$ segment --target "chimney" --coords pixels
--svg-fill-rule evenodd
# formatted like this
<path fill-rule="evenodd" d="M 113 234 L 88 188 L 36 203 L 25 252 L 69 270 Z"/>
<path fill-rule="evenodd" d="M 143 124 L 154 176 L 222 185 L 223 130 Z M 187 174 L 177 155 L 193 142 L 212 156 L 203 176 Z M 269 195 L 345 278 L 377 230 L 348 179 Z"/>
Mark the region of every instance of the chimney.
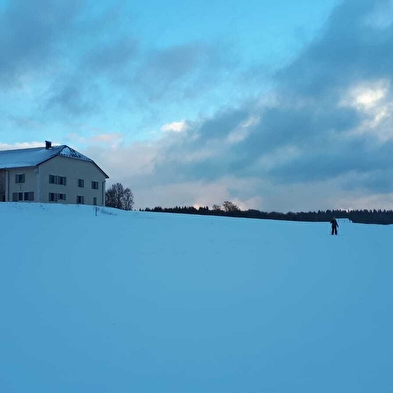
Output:
<path fill-rule="evenodd" d="M 45 149 L 50 149 L 52 146 L 52 142 L 50 141 L 45 141 Z"/>

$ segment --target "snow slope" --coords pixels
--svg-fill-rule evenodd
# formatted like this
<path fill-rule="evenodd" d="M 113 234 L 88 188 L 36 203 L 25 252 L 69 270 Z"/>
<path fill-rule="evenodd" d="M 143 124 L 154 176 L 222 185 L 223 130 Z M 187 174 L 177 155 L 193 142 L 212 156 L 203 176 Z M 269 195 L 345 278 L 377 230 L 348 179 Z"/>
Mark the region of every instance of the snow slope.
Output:
<path fill-rule="evenodd" d="M 122 211 L 103 209 L 96 217 L 92 206 L 51 205 L 0 203 L 0 219 L 2 225 L 0 267 L 0 392 L 9 393 L 219 393 L 275 393 L 392 392 L 393 338 L 393 270 L 391 254 L 392 226 L 360 225 L 342 222 L 337 237 L 329 236 L 329 223 L 305 223 Z"/>

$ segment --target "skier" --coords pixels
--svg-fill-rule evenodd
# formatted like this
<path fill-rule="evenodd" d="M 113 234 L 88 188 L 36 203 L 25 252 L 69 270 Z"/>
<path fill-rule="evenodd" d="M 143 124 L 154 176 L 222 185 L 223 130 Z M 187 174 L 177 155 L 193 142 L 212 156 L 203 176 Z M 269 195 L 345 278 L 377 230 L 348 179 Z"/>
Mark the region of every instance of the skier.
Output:
<path fill-rule="evenodd" d="M 339 226 L 337 221 L 336 218 L 333 218 L 330 222 L 332 227 L 331 231 L 331 235 L 337 235 L 337 227 Z"/>

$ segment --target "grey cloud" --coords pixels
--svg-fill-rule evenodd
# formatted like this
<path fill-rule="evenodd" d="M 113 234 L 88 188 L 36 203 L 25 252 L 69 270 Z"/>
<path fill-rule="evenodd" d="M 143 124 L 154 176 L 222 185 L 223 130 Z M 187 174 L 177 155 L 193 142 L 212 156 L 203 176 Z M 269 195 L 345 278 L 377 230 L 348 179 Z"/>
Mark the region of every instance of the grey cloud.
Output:
<path fill-rule="evenodd" d="M 51 55 L 57 41 L 74 19 L 83 2 L 78 0 L 37 0 L 33 2 L 27 2 L 20 0 L 14 0 L 7 3 L 7 7 L 4 12 L 0 15 L 0 56 L 2 60 L 0 63 L 0 85 L 5 86 L 11 86 L 19 83 L 20 73 L 44 68 L 46 62 Z"/>
<path fill-rule="evenodd" d="M 222 177 L 232 175 L 239 178 L 256 177 L 264 178 L 274 183 L 284 185 L 321 181 L 330 182 L 341 176 L 347 179 L 341 186 L 345 188 L 355 186 L 373 192 L 393 192 L 393 182 L 388 179 L 393 162 L 391 154 L 393 142 L 379 139 L 376 134 L 393 125 L 391 121 L 376 125 L 373 133 L 353 134 L 354 130 L 366 121 L 368 114 L 342 104 L 343 94 L 355 83 L 377 81 L 382 78 L 391 81 L 393 76 L 393 25 L 388 25 L 378 28 L 365 22 L 374 9 L 387 1 L 349 0 L 342 2 L 333 12 L 321 36 L 313 42 L 287 67 L 276 74 L 277 91 L 275 103 L 268 106 L 246 105 L 240 110 L 226 111 L 189 130 L 186 138 L 182 137 L 165 147 L 162 158 L 158 161 L 156 169 L 158 178 L 168 178 L 216 181 Z M 232 144 L 226 143 L 227 137 L 248 118 L 254 116 L 260 116 L 260 122 L 249 126 L 250 132 L 244 139 Z M 299 154 L 267 167 L 260 161 L 277 151 L 287 148 L 295 148 Z M 213 155 L 203 158 L 203 152 L 213 146 L 216 151 Z M 188 155 L 199 153 L 202 159 L 189 160 Z"/>
<path fill-rule="evenodd" d="M 66 54 L 66 64 L 59 71 L 56 79 L 52 83 L 46 94 L 46 102 L 44 106 L 46 110 L 67 115 L 81 116 L 102 113 L 106 100 L 104 91 L 107 86 L 115 84 L 116 88 L 127 89 L 129 84 L 125 75 L 132 71 L 131 66 L 136 57 L 138 47 L 138 43 L 136 39 L 128 35 L 127 30 L 123 31 L 122 26 L 129 17 L 123 3 L 110 3 L 108 7 L 103 9 L 92 19 L 91 14 L 86 21 L 83 16 L 88 7 L 80 13 L 78 20 L 68 32 L 68 41 L 61 50 Z"/>
<path fill-rule="evenodd" d="M 311 182 L 321 180 L 327 180 L 344 174 L 352 171 L 359 172 L 369 171 L 379 163 L 374 156 L 374 160 L 364 156 L 365 146 L 366 144 L 362 141 L 353 141 L 345 143 L 337 143 L 336 145 L 328 138 L 324 138 L 318 143 L 314 143 L 310 145 L 309 150 L 305 148 L 301 156 L 293 159 L 288 163 L 282 165 L 278 165 L 268 173 L 276 180 L 285 183 Z"/>
<path fill-rule="evenodd" d="M 340 89 L 355 80 L 361 80 L 365 78 L 391 77 L 392 71 L 391 65 L 393 60 L 393 27 L 389 26 L 382 30 L 367 24 L 365 19 L 380 3 L 388 3 L 388 0 L 373 1 L 369 0 L 348 0 L 342 2 L 333 12 L 322 37 L 313 43 L 288 67 L 277 74 L 277 78 L 282 84 L 287 93 L 300 94 L 307 96 L 317 96 L 337 93 L 337 89 Z"/>
<path fill-rule="evenodd" d="M 155 155 L 153 173 L 143 179 L 150 184 L 167 184 L 182 180 L 214 182 L 229 176 L 240 178 L 255 177 L 282 187 L 301 183 L 309 185 L 316 181 L 333 182 L 339 177 L 346 177 L 342 187 L 357 187 L 373 192 L 393 192 L 391 169 L 393 162 L 391 157 L 392 141 L 380 140 L 370 132 L 351 135 L 353 131 L 367 119 L 367 114 L 342 104 L 343 95 L 353 83 L 393 79 L 393 26 L 385 22 L 380 26 L 376 23 L 369 23 L 370 16 L 378 6 L 383 10 L 389 0 L 344 0 L 334 10 L 320 36 L 308 45 L 291 64 L 274 75 L 275 90 L 273 103 L 265 104 L 250 100 L 234 109 L 227 109 L 209 118 L 194 122 L 186 132 L 168 135 L 162 139 Z M 240 74 L 236 64 L 229 59 L 233 57 L 217 45 L 195 42 L 145 53 L 143 44 L 129 34 L 130 28 L 124 28 L 124 21 L 130 22 L 129 16 L 116 6 L 102 12 L 98 19 L 85 21 L 82 17 L 84 2 L 73 0 L 36 0 L 32 2 L 12 0 L 0 17 L 0 86 L 13 86 L 24 72 L 39 69 L 56 61 L 60 68 L 47 94 L 46 108 L 56 113 L 62 111 L 69 115 L 78 116 L 99 111 L 102 97 L 99 84 L 116 84 L 131 105 L 135 103 L 151 108 L 156 104 L 180 103 L 198 96 L 203 97 L 223 83 L 235 86 L 236 76 L 243 76 L 246 83 L 262 81 L 267 72 L 263 67 Z M 250 118 L 259 118 L 258 122 L 249 125 L 244 137 L 233 143 L 228 143 L 229 135 L 244 124 Z M 266 160 L 288 147 L 297 150 L 298 155 L 266 165 Z M 393 128 L 393 121 L 388 119 L 375 126 L 374 133 L 387 132 Z M 250 197 L 252 192 L 260 191 L 244 190 L 242 195 Z M 114 36 L 97 34 L 106 29 Z"/>
<path fill-rule="evenodd" d="M 233 171 L 234 167 L 238 162 L 235 151 L 229 149 L 222 141 L 227 135 L 232 130 L 247 120 L 249 113 L 246 109 L 238 109 L 240 110 L 224 111 L 210 119 L 203 121 L 201 125 L 194 125 L 187 131 L 183 132 L 180 136 L 176 134 L 166 137 L 160 148 L 160 153 L 155 163 L 155 170 L 160 182 L 164 181 L 168 181 L 175 175 L 177 179 L 187 180 L 185 179 L 195 180 L 202 179 L 211 181 L 219 178 Z M 205 152 L 209 152 L 210 150 L 215 151 L 211 157 L 205 158 Z M 197 157 L 190 159 L 196 153 Z"/>
<path fill-rule="evenodd" d="M 198 130 L 198 135 L 201 137 L 197 139 L 199 142 L 206 141 L 213 139 L 220 139 L 245 121 L 249 115 L 249 111 L 244 108 L 243 109 L 231 110 L 232 111 L 227 110 L 220 113 L 215 116 L 215 117 L 204 122 Z"/>
<path fill-rule="evenodd" d="M 255 129 L 251 136 L 237 147 L 245 149 L 251 157 L 256 156 L 282 145 L 295 145 L 304 146 L 309 143 L 311 146 L 331 131 L 343 132 L 348 130 L 356 125 L 359 117 L 357 113 L 352 109 L 338 108 L 330 103 L 324 103 L 320 101 L 314 104 L 308 103 L 300 108 L 296 108 L 296 102 L 291 105 L 285 105 L 285 98 L 283 105 L 266 110 L 262 116 L 262 121 Z M 291 106 L 295 103 L 295 107 Z"/>
<path fill-rule="evenodd" d="M 392 192 L 393 186 L 393 171 L 390 167 L 383 170 L 376 170 L 363 173 L 359 176 L 354 176 L 348 181 L 344 184 L 343 189 L 347 190 L 358 189 L 362 189 L 368 191 L 375 192 L 381 194 L 388 194 Z"/>
<path fill-rule="evenodd" d="M 88 70 L 88 72 L 112 72 L 116 74 L 129 64 L 135 57 L 137 45 L 136 41 L 132 39 L 122 38 L 117 41 L 103 44 L 98 47 L 93 49 L 87 56 L 84 65 Z"/>
<path fill-rule="evenodd" d="M 41 81 L 40 75 L 46 75 L 43 79 L 49 86 L 47 93 L 37 98 L 37 102 L 43 96 L 47 102 L 38 104 L 47 110 L 55 109 L 58 116 L 61 111 L 67 114 L 80 115 L 88 113 L 100 103 L 92 93 L 96 93 L 96 85 L 102 80 L 122 84 L 120 75 L 130 63 L 135 55 L 137 44 L 136 40 L 128 36 L 123 24 L 129 21 L 124 6 L 118 2 L 111 2 L 107 8 L 97 11 L 91 16 L 91 6 L 94 2 L 87 0 L 38 0 L 30 1 L 14 0 L 9 2 L 0 15 L 0 86 L 7 88 L 27 83 L 23 76 L 29 74 L 29 81 Z"/>
<path fill-rule="evenodd" d="M 250 127 L 252 131 L 250 136 L 236 143 L 228 145 L 225 140 L 231 132 L 242 126 L 253 113 L 246 109 L 225 112 L 205 122 L 199 127 L 190 130 L 186 138 L 180 143 L 169 144 L 166 149 L 162 149 L 163 161 L 157 167 L 157 172 L 176 173 L 180 176 L 195 179 L 201 178 L 209 180 L 216 180 L 225 175 L 248 176 L 268 175 L 278 180 L 295 180 L 292 171 L 297 170 L 305 177 L 316 169 L 316 165 L 311 165 L 308 170 L 304 171 L 302 160 L 294 160 L 287 166 L 278 166 L 275 170 L 267 171 L 262 167 L 258 167 L 257 161 L 265 155 L 278 148 L 288 146 L 297 146 L 303 151 L 304 157 L 311 161 L 311 158 L 318 159 L 321 155 L 339 154 L 337 147 L 342 148 L 342 145 L 329 138 L 329 133 L 337 131 L 342 132 L 349 130 L 357 124 L 359 115 L 351 109 L 339 108 L 334 107 L 321 109 L 316 106 L 299 109 L 280 106 L 265 110 L 260 123 Z M 208 150 L 213 146 L 216 150 L 216 154 L 209 158 L 194 162 L 177 165 L 180 157 L 186 157 L 196 151 Z M 329 171 L 321 172 L 315 172 L 317 176 L 333 175 L 334 164 L 330 164 Z M 342 149 L 341 155 L 346 150 Z"/>
<path fill-rule="evenodd" d="M 67 115 L 78 116 L 90 113 L 97 108 L 93 101 L 85 98 L 91 94 L 86 94 L 84 82 L 77 79 L 68 79 L 65 81 L 58 81 L 52 86 L 52 90 L 48 93 L 49 97 L 45 105 L 44 109 L 48 111 L 66 113 Z"/>
<path fill-rule="evenodd" d="M 128 3 L 111 0 L 107 4 L 98 6 L 91 0 L 37 0 L 26 2 L 16 0 L 10 1 L 0 16 L 0 84 L 3 88 L 31 82 L 49 85 L 47 94 L 41 95 L 37 100 L 44 98 L 48 102 L 40 104 L 46 108 L 56 108 L 58 116 L 62 108 L 65 114 L 81 115 L 89 113 L 90 107 L 100 107 L 101 114 L 108 102 L 104 93 L 100 97 L 90 94 L 97 88 L 116 88 L 116 99 L 132 108 L 145 108 L 155 113 L 160 110 L 159 106 L 163 101 L 169 105 L 195 100 L 217 88 L 225 77 L 222 71 L 230 69 L 233 65 L 228 49 L 223 50 L 220 44 L 210 44 L 202 42 L 193 42 L 161 49 L 147 51 L 132 28 L 132 7 Z M 70 96 L 76 98 L 74 103 Z M 113 102 L 107 105 L 113 107 Z M 29 79 L 23 78 L 27 74 Z"/>
<path fill-rule="evenodd" d="M 174 46 L 164 49 L 155 51 L 147 56 L 145 61 L 142 61 L 133 80 L 133 84 L 140 89 L 150 102 L 158 101 L 169 98 L 179 101 L 190 96 L 196 92 L 209 87 L 211 89 L 214 83 L 219 84 L 219 79 L 220 71 L 231 67 L 231 63 L 226 56 L 223 55 L 223 50 L 215 45 L 211 45 L 200 42 L 195 42 L 182 45 Z"/>

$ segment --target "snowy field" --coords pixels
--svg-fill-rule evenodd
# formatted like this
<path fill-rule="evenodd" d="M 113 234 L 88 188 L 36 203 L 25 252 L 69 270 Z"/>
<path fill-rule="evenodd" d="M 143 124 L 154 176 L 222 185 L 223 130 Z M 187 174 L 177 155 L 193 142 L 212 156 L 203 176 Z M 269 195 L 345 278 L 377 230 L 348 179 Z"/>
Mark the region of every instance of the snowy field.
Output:
<path fill-rule="evenodd" d="M 341 222 L 338 236 L 329 236 L 329 223 L 304 223 L 138 212 L 128 212 L 106 209 L 95 216 L 93 206 L 84 206 L 1 203 L 0 270 L 0 393 L 9 393 L 350 393 L 393 392 L 393 275 L 392 252 L 393 226 L 364 225 Z"/>

